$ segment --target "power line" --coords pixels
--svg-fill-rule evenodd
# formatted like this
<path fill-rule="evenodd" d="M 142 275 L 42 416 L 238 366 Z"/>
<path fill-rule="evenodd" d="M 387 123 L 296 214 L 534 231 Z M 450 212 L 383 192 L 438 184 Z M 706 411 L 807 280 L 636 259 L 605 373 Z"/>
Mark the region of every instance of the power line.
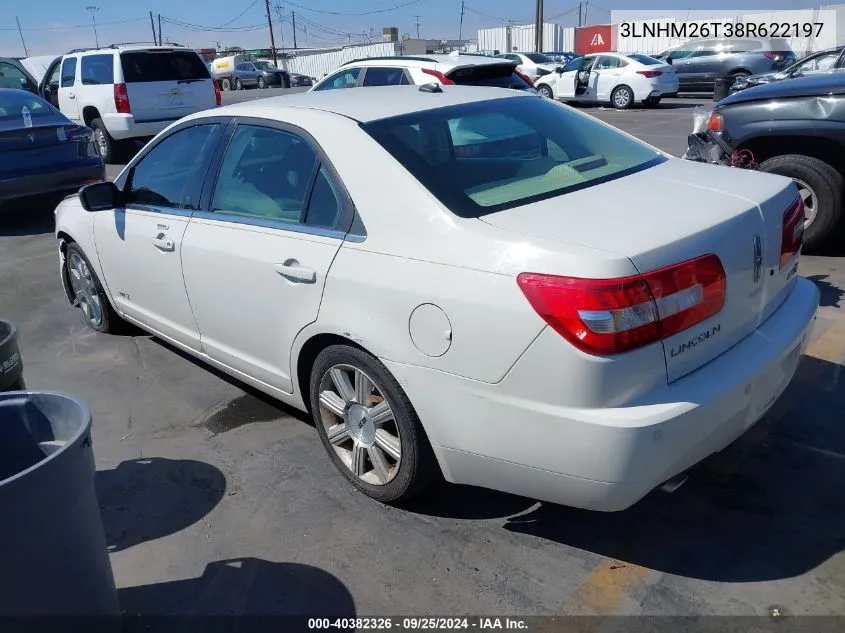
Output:
<path fill-rule="evenodd" d="M 162 16 L 162 20 L 179 28 L 186 30 L 197 32 L 225 32 L 229 33 L 240 32 L 248 32 L 266 28 L 266 24 L 258 24 L 246 26 L 225 28 L 204 26 L 188 23 Z"/>
<path fill-rule="evenodd" d="M 45 31 L 60 31 L 78 29 L 86 29 L 91 28 L 91 23 L 64 26 L 44 27 L 25 27 L 19 30 L 30 32 Z M 122 24 L 147 20 L 146 16 L 142 17 L 126 19 L 98 23 L 99 26 Z M 18 31 L 18 26 L 7 27 L 0 27 L 0 31 Z"/>
<path fill-rule="evenodd" d="M 387 8 L 374 10 L 363 12 L 345 12 L 322 10 L 304 6 L 288 0 L 286 3 L 292 6 L 312 12 L 330 15 L 345 16 L 361 16 L 378 14 L 390 12 L 402 8 L 417 4 L 422 0 L 409 0 L 403 3 Z"/>
<path fill-rule="evenodd" d="M 474 9 L 468 6 L 465 6 L 465 10 L 474 14 L 494 20 L 504 23 L 508 23 L 514 21 L 511 20 L 488 14 Z"/>
<path fill-rule="evenodd" d="M 228 26 L 239 19 L 249 11 L 254 6 L 255 6 L 258 0 L 253 0 L 243 11 L 234 18 L 223 24 L 218 28 L 222 28 Z"/>

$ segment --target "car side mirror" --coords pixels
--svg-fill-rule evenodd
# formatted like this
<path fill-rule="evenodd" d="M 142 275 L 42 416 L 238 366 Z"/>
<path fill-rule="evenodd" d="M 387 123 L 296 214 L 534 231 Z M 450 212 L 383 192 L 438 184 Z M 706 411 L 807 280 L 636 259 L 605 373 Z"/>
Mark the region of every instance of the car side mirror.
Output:
<path fill-rule="evenodd" d="M 562 74 L 565 71 L 564 66 L 558 66 L 555 70 L 558 74 Z"/>
<path fill-rule="evenodd" d="M 102 211 L 115 208 L 121 206 L 121 192 L 113 182 L 109 181 L 96 183 L 87 185 L 81 188 L 79 192 L 79 197 L 82 205 L 85 210 L 91 212 Z"/>

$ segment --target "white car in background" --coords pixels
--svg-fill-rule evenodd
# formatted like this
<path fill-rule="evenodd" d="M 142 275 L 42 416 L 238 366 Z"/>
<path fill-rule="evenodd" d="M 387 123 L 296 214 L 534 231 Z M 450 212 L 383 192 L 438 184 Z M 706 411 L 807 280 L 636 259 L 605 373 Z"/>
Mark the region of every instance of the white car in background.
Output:
<path fill-rule="evenodd" d="M 561 65 L 558 62 L 544 54 L 533 52 L 515 52 L 497 55 L 496 58 L 503 59 L 507 59 L 516 63 L 518 70 L 530 78 L 534 81 L 543 76 L 551 73 Z"/>
<path fill-rule="evenodd" d="M 55 213 L 61 275 L 67 298 L 96 332 L 111 332 L 125 320 L 292 406 L 309 411 L 329 458 L 355 488 L 384 503 L 405 500 L 439 478 L 593 510 L 623 510 L 657 487 L 676 488 L 687 469 L 743 434 L 769 410 L 791 380 L 807 343 L 819 300 L 818 287 L 797 274 L 804 210 L 795 185 L 788 178 L 677 160 L 575 109 L 513 89 L 425 85 L 305 93 L 236 104 L 186 117 L 149 142 L 114 181 L 90 185 L 62 202 Z"/>
<path fill-rule="evenodd" d="M 618 109 L 626 109 L 637 103 L 652 107 L 657 105 L 663 97 L 677 95 L 679 87 L 678 77 L 672 66 L 649 56 L 637 54 L 609 53 L 598 53 L 576 58 L 552 73 L 539 78 L 535 84 L 539 93 L 545 97 L 569 101 L 590 102 L 609 102 Z"/>

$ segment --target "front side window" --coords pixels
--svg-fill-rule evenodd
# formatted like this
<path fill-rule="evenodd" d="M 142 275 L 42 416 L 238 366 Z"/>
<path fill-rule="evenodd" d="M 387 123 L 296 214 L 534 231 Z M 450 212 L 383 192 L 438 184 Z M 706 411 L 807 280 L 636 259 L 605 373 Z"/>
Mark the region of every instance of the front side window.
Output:
<path fill-rule="evenodd" d="M 356 87 L 361 72 L 361 68 L 351 68 L 334 74 L 329 77 L 313 89 L 316 90 L 340 89 L 345 88 Z"/>
<path fill-rule="evenodd" d="M 62 62 L 61 81 L 61 87 L 71 87 L 74 85 L 77 62 L 77 57 L 68 57 Z"/>
<path fill-rule="evenodd" d="M 113 71 L 114 63 L 114 56 L 110 54 L 104 55 L 88 55 L 81 58 L 81 81 L 83 85 L 106 85 L 114 83 L 114 75 Z"/>
<path fill-rule="evenodd" d="M 839 53 L 828 53 L 830 54 L 821 55 L 798 65 L 796 73 L 819 72 L 829 70 L 833 68 L 839 56 Z"/>
<path fill-rule="evenodd" d="M 24 73 L 20 69 L 13 65 L 5 62 L 0 62 L 0 88 L 22 89 L 27 90 L 31 89 L 31 83 Z"/>
<path fill-rule="evenodd" d="M 657 151 L 623 135 L 612 128 L 544 99 L 504 98 L 440 108 L 363 124 L 362 128 L 368 133 L 445 205 L 461 217 L 476 217 L 597 185 L 655 165 L 668 159 Z"/>
<path fill-rule="evenodd" d="M 255 62 L 253 67 L 259 70 L 277 70 L 276 66 L 269 62 Z"/>
<path fill-rule="evenodd" d="M 198 191 L 205 160 L 213 151 L 219 124 L 208 124 L 190 127 L 176 132 L 158 144 L 144 156 L 140 160 L 133 168 L 129 178 L 127 196 L 127 204 L 147 205 L 177 209 L 196 209 L 198 202 Z"/>
<path fill-rule="evenodd" d="M 363 82 L 363 87 L 377 86 L 404 85 L 408 83 L 406 79 L 404 71 L 400 68 L 370 67 L 366 69 Z"/>
<path fill-rule="evenodd" d="M 307 143 L 296 135 L 280 130 L 257 126 L 243 125 L 238 127 L 229 143 L 220 171 L 212 202 L 212 211 L 299 224 L 303 220 L 307 196 L 317 159 L 316 154 Z"/>
<path fill-rule="evenodd" d="M 61 64 L 56 64 L 53 69 L 47 82 L 47 85 L 54 91 L 58 89 L 60 82 L 61 68 Z"/>

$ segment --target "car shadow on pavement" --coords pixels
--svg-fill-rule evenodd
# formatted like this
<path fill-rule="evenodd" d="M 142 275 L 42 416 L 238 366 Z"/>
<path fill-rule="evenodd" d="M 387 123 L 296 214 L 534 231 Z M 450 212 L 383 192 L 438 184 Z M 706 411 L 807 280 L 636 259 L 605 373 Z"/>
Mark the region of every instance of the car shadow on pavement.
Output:
<path fill-rule="evenodd" d="M 139 544 L 173 534 L 197 522 L 213 510 L 223 497 L 226 489 L 226 478 L 218 468 L 203 462 L 191 460 L 176 460 L 154 457 L 123 462 L 113 469 L 96 471 L 95 486 L 100 504 L 109 552 L 118 552 Z"/>
<path fill-rule="evenodd" d="M 308 630 L 308 617 L 332 618 L 355 618 L 356 609 L 352 595 L 342 581 L 326 571 L 309 565 L 285 562 L 276 563 L 254 558 L 240 558 L 209 563 L 201 577 L 119 589 L 119 600 L 124 613 L 122 633 L 154 631 L 237 631 L 242 632 Z"/>
<path fill-rule="evenodd" d="M 54 210 L 60 200 L 37 200 L 27 204 L 19 203 L 11 204 L 7 207 L 0 208 L 0 236 L 21 237 L 48 234 L 54 232 L 55 222 Z"/>
<path fill-rule="evenodd" d="M 820 307 L 831 307 L 838 308 L 845 292 L 837 286 L 827 281 L 828 275 L 813 275 L 806 278 L 814 282 L 820 291 Z"/>
<path fill-rule="evenodd" d="M 472 519 L 502 517 L 504 529 L 589 551 L 621 562 L 690 578 L 726 582 L 755 582 L 789 578 L 808 572 L 845 549 L 845 390 L 840 383 L 841 365 L 805 356 L 791 385 L 767 416 L 735 443 L 692 469 L 687 483 L 673 494 L 654 492 L 624 512 L 598 513 L 517 499 L 507 495 L 458 486 L 446 486 L 438 500 L 420 503 L 413 511 L 438 516 Z M 513 515 L 514 510 L 532 508 L 530 512 Z M 487 512 L 476 505 L 490 502 Z"/>

